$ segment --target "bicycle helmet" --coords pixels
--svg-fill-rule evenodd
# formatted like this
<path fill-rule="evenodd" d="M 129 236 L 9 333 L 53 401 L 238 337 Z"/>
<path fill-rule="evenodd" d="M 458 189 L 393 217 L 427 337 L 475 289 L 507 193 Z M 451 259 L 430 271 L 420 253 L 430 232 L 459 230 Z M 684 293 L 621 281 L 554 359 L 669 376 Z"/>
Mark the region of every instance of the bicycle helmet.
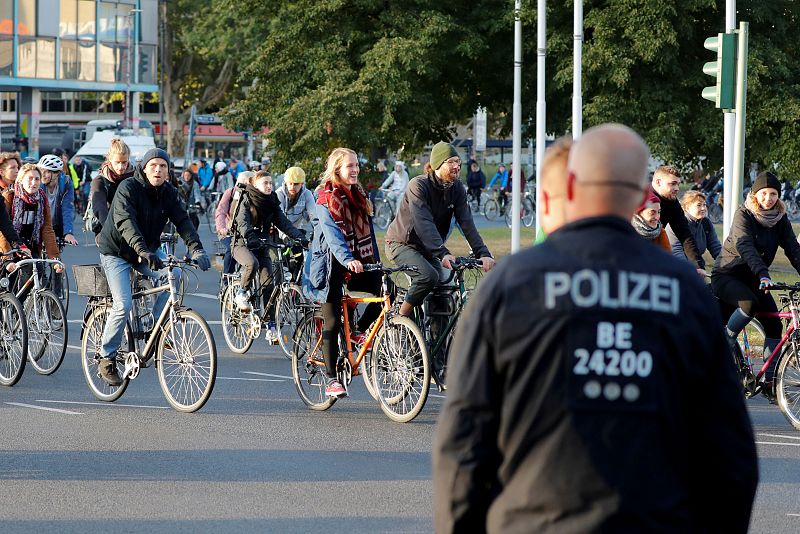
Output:
<path fill-rule="evenodd" d="M 63 170 L 63 163 L 62 159 L 58 156 L 53 154 L 49 154 L 44 156 L 38 161 L 37 166 L 41 169 L 47 170 L 55 172 L 59 172 Z"/>
<path fill-rule="evenodd" d="M 220 172 L 221 172 L 227 169 L 227 165 L 224 161 L 220 161 L 216 163 L 214 167 L 215 171 Z"/>

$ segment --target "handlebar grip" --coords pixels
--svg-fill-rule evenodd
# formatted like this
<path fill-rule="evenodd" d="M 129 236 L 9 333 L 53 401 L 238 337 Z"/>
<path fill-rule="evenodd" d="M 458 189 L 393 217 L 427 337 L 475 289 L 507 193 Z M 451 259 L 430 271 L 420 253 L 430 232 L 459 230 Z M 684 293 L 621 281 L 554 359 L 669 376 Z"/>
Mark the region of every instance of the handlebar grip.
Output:
<path fill-rule="evenodd" d="M 384 266 L 380 263 L 375 263 L 373 264 L 362 264 L 363 269 L 365 272 L 368 271 L 382 270 Z"/>

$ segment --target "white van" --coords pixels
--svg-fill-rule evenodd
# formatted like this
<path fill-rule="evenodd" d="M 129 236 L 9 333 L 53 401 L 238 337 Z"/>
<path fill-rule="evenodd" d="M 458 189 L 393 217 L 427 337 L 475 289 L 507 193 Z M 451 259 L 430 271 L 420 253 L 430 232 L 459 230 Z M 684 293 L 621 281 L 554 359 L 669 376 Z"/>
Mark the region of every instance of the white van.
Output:
<path fill-rule="evenodd" d="M 143 136 L 125 135 L 129 132 L 101 131 L 97 131 L 76 153 L 73 157 L 78 156 L 89 163 L 92 169 L 92 178 L 96 175 L 100 168 L 111 145 L 111 140 L 115 137 L 119 137 L 127 144 L 131 151 L 131 164 L 135 165 L 143 156 L 147 151 L 156 147 L 153 136 Z"/>

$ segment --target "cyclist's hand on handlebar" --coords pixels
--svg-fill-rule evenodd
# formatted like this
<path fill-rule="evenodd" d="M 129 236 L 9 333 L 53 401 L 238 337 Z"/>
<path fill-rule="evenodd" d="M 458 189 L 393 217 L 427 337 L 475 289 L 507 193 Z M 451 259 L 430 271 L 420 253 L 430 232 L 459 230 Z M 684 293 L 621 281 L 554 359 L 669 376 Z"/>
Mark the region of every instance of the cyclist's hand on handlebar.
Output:
<path fill-rule="evenodd" d="M 482 268 L 484 272 L 488 272 L 493 268 L 495 264 L 495 260 L 493 258 L 489 257 L 483 257 L 479 259 L 482 263 Z"/>
<path fill-rule="evenodd" d="M 441 262 L 444 267 L 448 269 L 452 269 L 452 265 L 457 262 L 456 261 L 456 257 L 451 254 L 447 254 L 442 258 Z"/>
<path fill-rule="evenodd" d="M 162 260 L 155 253 L 147 251 L 139 254 L 140 258 L 140 263 L 146 264 L 150 269 L 154 271 L 158 271 L 164 268 L 164 264 Z"/>
<path fill-rule="evenodd" d="M 61 274 L 59 273 L 63 272 L 63 264 L 53 264 L 53 268 L 55 272 Z M 53 258 L 56 259 L 58 258 Z"/>
<path fill-rule="evenodd" d="M 29 248 L 24 244 L 20 244 L 14 248 L 18 248 L 19 250 L 19 254 L 23 257 L 27 258 L 31 258 L 32 254 Z"/>
<path fill-rule="evenodd" d="M 208 271 L 211 266 L 210 258 L 203 249 L 198 249 L 193 252 L 191 258 L 198 266 L 202 271 Z"/>
<path fill-rule="evenodd" d="M 704 278 L 708 276 L 707 272 L 702 268 L 697 268 L 696 270 L 699 275 Z"/>
<path fill-rule="evenodd" d="M 66 234 L 64 237 L 64 241 L 69 244 L 72 245 L 77 245 L 78 243 L 77 239 L 75 238 L 73 234 Z"/>
<path fill-rule="evenodd" d="M 355 273 L 359 273 L 364 272 L 363 266 L 361 262 L 357 260 L 354 260 L 347 263 L 347 269 Z"/>
<path fill-rule="evenodd" d="M 760 280 L 759 289 L 768 292 L 771 287 L 775 285 L 771 279 L 767 277 L 762 277 Z"/>

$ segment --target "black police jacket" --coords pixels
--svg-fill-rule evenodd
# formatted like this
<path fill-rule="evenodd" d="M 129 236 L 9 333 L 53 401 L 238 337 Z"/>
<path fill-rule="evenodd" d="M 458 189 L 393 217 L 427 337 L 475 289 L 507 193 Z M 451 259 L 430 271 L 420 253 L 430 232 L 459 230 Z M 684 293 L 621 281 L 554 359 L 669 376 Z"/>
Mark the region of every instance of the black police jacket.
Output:
<path fill-rule="evenodd" d="M 176 188 L 167 181 L 159 187 L 152 186 L 143 174 L 141 167 L 137 166 L 133 177 L 122 181 L 119 185 L 113 198 L 107 219 L 97 240 L 100 254 L 117 256 L 132 262 L 138 261 L 139 254 L 146 251 L 155 251 L 160 245 L 160 237 L 168 221 L 174 224 L 180 236 L 184 239 L 191 253 L 203 248 L 196 230 L 193 225 L 186 210 L 180 200 Z"/>
<path fill-rule="evenodd" d="M 546 242 L 501 261 L 481 284 L 460 321 L 449 370 L 447 398 L 439 419 L 433 459 L 436 532 L 655 532 L 746 532 L 757 482 L 757 460 L 753 433 L 718 311 L 702 281 L 690 265 L 667 254 L 635 234 L 629 223 L 613 216 L 577 221 L 553 233 Z"/>

